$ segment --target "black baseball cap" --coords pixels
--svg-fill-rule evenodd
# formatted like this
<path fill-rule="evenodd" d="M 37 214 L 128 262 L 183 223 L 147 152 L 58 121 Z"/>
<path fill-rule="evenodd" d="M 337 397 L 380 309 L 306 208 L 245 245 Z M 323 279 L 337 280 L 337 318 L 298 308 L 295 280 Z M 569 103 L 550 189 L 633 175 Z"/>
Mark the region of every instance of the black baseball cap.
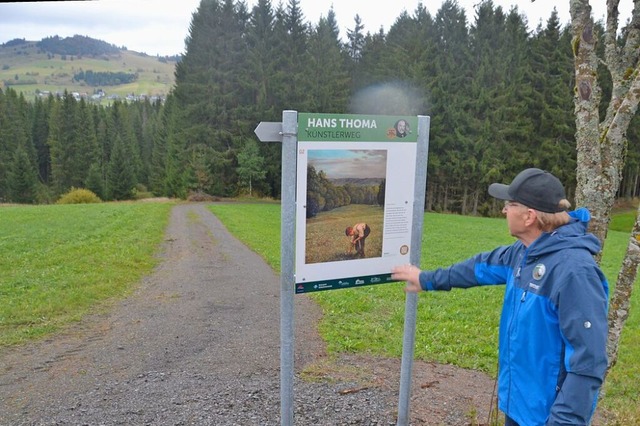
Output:
<path fill-rule="evenodd" d="M 565 211 L 560 205 L 560 201 L 566 198 L 565 191 L 563 186 L 559 179 L 550 173 L 536 168 L 528 168 L 519 173 L 509 185 L 494 183 L 489 186 L 488 191 L 490 195 L 498 199 L 518 202 L 530 208 L 540 211 L 550 213 L 555 213 Z"/>

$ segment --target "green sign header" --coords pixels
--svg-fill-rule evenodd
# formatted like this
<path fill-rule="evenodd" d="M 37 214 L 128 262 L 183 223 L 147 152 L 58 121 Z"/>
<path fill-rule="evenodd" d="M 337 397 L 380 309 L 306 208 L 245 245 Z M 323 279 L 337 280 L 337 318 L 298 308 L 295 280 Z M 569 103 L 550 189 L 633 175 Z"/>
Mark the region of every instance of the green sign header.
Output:
<path fill-rule="evenodd" d="M 417 142 L 417 128 L 418 118 L 414 116 L 395 116 L 332 114 L 310 113 L 298 113 L 298 141 L 334 141 L 347 142 L 351 141 L 380 142 Z"/>

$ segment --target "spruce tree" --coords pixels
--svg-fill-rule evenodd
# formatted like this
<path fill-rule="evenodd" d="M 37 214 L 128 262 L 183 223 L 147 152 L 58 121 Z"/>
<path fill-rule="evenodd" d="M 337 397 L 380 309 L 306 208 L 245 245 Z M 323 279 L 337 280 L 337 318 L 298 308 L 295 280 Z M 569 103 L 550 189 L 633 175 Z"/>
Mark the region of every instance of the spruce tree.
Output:
<path fill-rule="evenodd" d="M 102 199 L 106 199 L 105 184 L 102 171 L 102 166 L 97 162 L 93 162 L 90 167 L 86 178 L 84 187 L 92 192 Z"/>
<path fill-rule="evenodd" d="M 170 129 L 172 128 L 171 120 L 174 116 L 173 107 L 175 98 L 170 94 L 167 98 L 164 106 L 160 112 L 157 122 L 153 132 L 151 158 L 149 169 L 149 188 L 156 196 L 169 195 L 166 191 L 167 161 L 167 147 Z"/>
<path fill-rule="evenodd" d="M 248 54 L 248 75 L 251 79 L 250 86 L 252 90 L 252 101 L 255 107 L 253 114 L 255 120 L 265 119 L 274 120 L 278 117 L 274 110 L 274 87 L 285 84 L 285 76 L 277 72 L 278 68 L 278 47 L 280 42 L 274 35 L 274 13 L 269 0 L 259 0 L 251 13 L 246 35 Z"/>
<path fill-rule="evenodd" d="M 47 142 L 49 131 L 49 116 L 54 100 L 53 96 L 49 95 L 45 100 L 40 97 L 35 97 L 33 108 L 32 135 L 33 145 L 36 151 L 36 157 L 39 180 L 45 184 L 50 184 L 51 174 L 51 170 L 49 146 L 48 147 Z"/>
<path fill-rule="evenodd" d="M 462 175 L 458 168 L 461 155 L 459 154 L 469 142 L 469 133 L 465 129 L 469 127 L 468 118 L 470 83 L 472 79 L 471 56 L 466 16 L 464 12 L 455 1 L 445 0 L 435 17 L 436 48 L 439 53 L 433 60 L 434 77 L 429 88 L 433 101 L 431 128 L 431 134 L 440 136 L 430 141 L 430 151 L 436 156 L 436 161 L 431 162 L 428 172 L 428 191 L 433 198 L 427 200 L 429 206 L 438 210 L 451 211 L 456 207 L 450 200 L 456 197 Z"/>
<path fill-rule="evenodd" d="M 284 70 L 288 60 L 285 56 L 284 49 L 284 24 L 283 20 L 276 21 L 276 12 L 272 9 L 271 2 L 267 0 L 259 0 L 252 10 L 246 36 L 248 53 L 248 76 L 253 93 L 252 100 L 249 104 L 248 118 L 252 119 L 251 124 L 254 126 L 261 121 L 281 121 L 283 107 L 286 103 L 285 87 L 289 84 L 288 75 Z M 264 188 L 263 194 L 275 198 L 279 197 L 281 186 L 281 145 L 270 143 L 259 144 L 260 155 L 264 158 L 264 166 L 268 188 Z M 285 14 L 282 8 L 279 13 Z M 247 137 L 252 137 L 248 132 Z"/>
<path fill-rule="evenodd" d="M 532 86 L 535 90 L 536 102 L 528 104 L 528 111 L 535 127 L 535 141 L 531 149 L 538 148 L 538 153 L 536 166 L 554 173 L 565 184 L 568 193 L 574 193 L 570 189 L 575 187 L 576 150 L 575 135 L 575 119 L 573 111 L 573 89 L 575 84 L 570 34 L 567 28 L 562 29 L 558 17 L 558 12 L 554 9 L 545 26 L 531 39 L 530 68 L 532 72 Z"/>
<path fill-rule="evenodd" d="M 360 58 L 356 64 L 350 56 L 348 62 L 350 74 L 351 93 L 356 94 L 362 89 L 383 82 L 388 81 L 390 78 L 388 71 L 388 67 L 382 65 L 386 64 L 387 58 L 389 51 L 386 45 L 386 34 L 382 31 L 372 34 L 367 34 L 364 40 Z"/>
<path fill-rule="evenodd" d="M 532 90 L 528 78 L 528 34 L 525 22 L 515 7 L 506 15 L 501 7 L 494 8 L 492 1 L 484 1 L 476 9 L 476 19 L 470 30 L 470 38 L 474 72 L 472 77 L 467 106 L 468 127 L 461 130 L 468 138 L 464 146 L 464 158 L 460 159 L 462 213 L 500 213 L 501 206 L 486 194 L 486 186 L 505 175 L 515 174 L 524 167 L 530 167 L 532 158 L 523 152 L 522 146 L 530 146 L 534 135 L 531 120 L 526 111 L 532 100 Z M 504 161 L 495 161 L 501 157 Z"/>
<path fill-rule="evenodd" d="M 9 166 L 7 176 L 7 184 L 8 200 L 17 203 L 35 203 L 37 200 L 37 184 L 38 182 L 36 169 L 27 151 L 21 143 L 17 148 L 13 155 L 12 162 Z"/>
<path fill-rule="evenodd" d="M 116 135 L 113 145 L 113 148 L 107 169 L 107 198 L 113 200 L 123 200 L 130 199 L 133 194 L 133 190 L 136 183 L 135 178 L 135 174 L 130 146 L 126 144 L 120 135 Z"/>
<path fill-rule="evenodd" d="M 238 79 L 246 72 L 247 50 L 243 37 L 248 16 L 242 4 L 236 7 L 231 0 L 223 2 L 203 0 L 193 17 L 183 59 L 176 67 L 176 85 L 174 90 L 177 117 L 175 121 L 174 142 L 183 145 L 175 147 L 179 155 L 177 170 L 191 168 L 193 153 L 206 154 L 207 158 L 202 159 L 212 177 L 208 191 L 220 195 L 232 195 L 236 179 L 233 163 L 235 150 L 243 133 L 247 133 L 251 126 L 245 121 L 244 114 L 248 100 L 252 98 Z M 189 169 L 188 174 L 193 176 L 194 171 Z"/>
<path fill-rule="evenodd" d="M 94 160 L 94 164 L 97 164 L 102 181 L 101 187 L 103 192 L 99 198 L 106 199 L 106 171 L 111 149 L 111 145 L 108 138 L 107 121 L 107 112 L 105 108 L 97 108 L 93 110 L 94 116 L 94 124 L 96 128 L 96 137 L 98 148 L 97 156 Z"/>
<path fill-rule="evenodd" d="M 137 184 L 140 168 L 141 170 L 140 146 L 136 138 L 133 123 L 134 118 L 131 110 L 136 108 L 124 102 L 119 101 L 115 101 L 108 110 L 106 121 L 107 152 L 106 157 L 107 165 L 112 163 L 113 150 L 115 149 L 116 140 L 120 139 L 125 147 L 129 156 L 128 162 Z M 109 186 L 107 181 L 107 188 Z"/>
<path fill-rule="evenodd" d="M 73 182 L 73 186 L 86 188 L 86 184 L 91 166 L 96 163 L 99 151 L 95 125 L 93 119 L 93 114 L 92 110 L 94 107 L 86 103 L 84 99 L 81 99 L 78 104 L 78 119 L 79 121 L 76 138 L 77 142 L 74 157 L 73 166 L 74 172 L 72 178 Z"/>
<path fill-rule="evenodd" d="M 354 64 L 358 63 L 362 57 L 362 53 L 364 46 L 365 35 L 363 31 L 365 27 L 359 15 L 357 13 L 354 18 L 354 29 L 347 29 L 347 38 L 348 40 L 346 48 L 349 56 L 352 60 Z"/>
<path fill-rule="evenodd" d="M 139 141 L 141 162 L 141 166 L 138 177 L 139 183 L 143 184 L 148 188 L 150 184 L 150 178 L 154 143 L 154 139 L 158 127 L 162 108 L 160 102 L 152 104 L 147 100 L 140 105 L 141 110 L 139 126 L 140 125 Z"/>
<path fill-rule="evenodd" d="M 309 77 L 306 73 L 308 69 L 300 65 L 306 63 L 310 60 L 308 47 L 310 28 L 300 7 L 300 0 L 288 0 L 284 14 L 278 17 L 282 22 L 280 28 L 284 28 L 282 50 L 280 58 L 284 61 L 282 71 L 286 75 L 287 83 L 284 89 L 285 96 L 283 100 L 289 109 L 301 111 L 309 110 L 310 106 L 309 95 L 311 90 Z"/>
<path fill-rule="evenodd" d="M 316 112 L 325 113 L 340 111 L 346 111 L 348 104 L 350 92 L 350 84 L 348 71 L 346 67 L 347 57 L 343 54 L 338 36 L 338 29 L 333 10 L 330 10 L 327 18 L 321 18 L 311 34 L 308 45 L 309 59 L 304 65 L 307 69 L 306 76 L 309 87 L 307 95 L 308 99 L 308 110 Z"/>
<path fill-rule="evenodd" d="M 76 165 L 79 148 L 78 137 L 80 130 L 80 125 L 77 102 L 73 96 L 66 91 L 63 96 L 55 102 L 51 111 L 49 122 L 49 132 L 47 143 L 49 147 L 51 158 L 51 172 L 53 189 L 56 194 L 61 194 L 67 191 L 73 186 L 78 187 L 83 183 L 79 181 Z"/>
<path fill-rule="evenodd" d="M 32 154 L 33 150 L 29 144 L 31 140 L 30 129 L 30 107 L 22 94 L 19 94 L 14 90 L 10 88 L 4 94 L 0 89 L 0 200 L 8 198 L 10 194 L 7 184 L 8 175 L 10 168 L 14 161 L 14 154 L 20 145 L 25 149 L 29 158 L 33 158 Z"/>

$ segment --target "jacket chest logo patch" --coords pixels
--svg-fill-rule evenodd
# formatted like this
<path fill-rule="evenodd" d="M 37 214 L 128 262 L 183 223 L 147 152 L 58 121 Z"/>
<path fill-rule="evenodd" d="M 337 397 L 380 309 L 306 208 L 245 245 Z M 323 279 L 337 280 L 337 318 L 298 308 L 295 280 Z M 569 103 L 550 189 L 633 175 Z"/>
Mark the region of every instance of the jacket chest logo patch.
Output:
<path fill-rule="evenodd" d="M 544 276 L 546 272 L 546 268 L 544 264 L 540 263 L 535 266 L 533 270 L 532 275 L 535 280 L 539 280 Z"/>

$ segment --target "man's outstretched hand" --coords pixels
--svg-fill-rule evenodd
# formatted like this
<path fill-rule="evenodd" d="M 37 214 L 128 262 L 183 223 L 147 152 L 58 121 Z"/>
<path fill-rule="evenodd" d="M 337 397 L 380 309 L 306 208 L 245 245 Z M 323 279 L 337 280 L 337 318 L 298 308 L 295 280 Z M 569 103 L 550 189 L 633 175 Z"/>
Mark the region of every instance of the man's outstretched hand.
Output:
<path fill-rule="evenodd" d="M 401 281 L 405 281 L 407 285 L 404 289 L 405 292 L 416 293 L 420 292 L 422 289 L 420 285 L 419 277 L 421 270 L 417 267 L 409 264 L 397 266 L 392 269 L 392 279 Z"/>

